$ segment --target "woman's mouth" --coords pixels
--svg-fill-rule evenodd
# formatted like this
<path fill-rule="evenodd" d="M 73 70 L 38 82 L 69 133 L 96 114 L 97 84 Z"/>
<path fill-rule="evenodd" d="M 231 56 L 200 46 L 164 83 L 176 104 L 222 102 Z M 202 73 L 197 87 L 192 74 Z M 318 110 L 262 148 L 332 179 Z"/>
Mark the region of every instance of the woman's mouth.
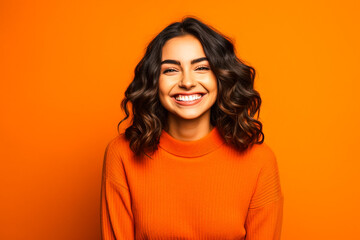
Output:
<path fill-rule="evenodd" d="M 194 94 L 192 95 L 175 95 L 173 98 L 176 103 L 185 106 L 189 106 L 194 105 L 200 102 L 205 94 Z"/>

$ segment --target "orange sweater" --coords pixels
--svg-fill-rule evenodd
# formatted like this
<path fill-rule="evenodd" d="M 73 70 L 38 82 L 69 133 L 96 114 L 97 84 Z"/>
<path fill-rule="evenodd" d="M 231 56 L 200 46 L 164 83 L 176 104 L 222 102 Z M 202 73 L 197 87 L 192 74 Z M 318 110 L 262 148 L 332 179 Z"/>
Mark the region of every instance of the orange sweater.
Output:
<path fill-rule="evenodd" d="M 177 140 L 163 130 L 158 149 L 150 158 L 146 157 L 141 161 L 136 161 L 123 134 L 121 134 L 110 142 L 107 148 L 104 162 L 101 195 L 101 217 L 102 239 L 217 239 L 276 240 L 280 239 L 282 223 L 284 197 L 281 189 L 277 162 L 274 154 L 270 148 L 264 143 L 260 145 L 256 144 L 245 152 L 241 153 L 226 144 L 221 136 L 216 126 L 208 135 L 199 140 L 188 142 Z"/>

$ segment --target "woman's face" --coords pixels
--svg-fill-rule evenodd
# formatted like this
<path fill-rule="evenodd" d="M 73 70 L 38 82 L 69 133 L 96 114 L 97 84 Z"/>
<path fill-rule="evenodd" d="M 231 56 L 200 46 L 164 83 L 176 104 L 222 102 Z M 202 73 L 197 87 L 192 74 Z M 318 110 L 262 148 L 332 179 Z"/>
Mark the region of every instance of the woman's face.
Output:
<path fill-rule="evenodd" d="M 186 35 L 178 37 L 172 38 L 165 43 L 162 50 L 161 70 L 159 78 L 159 98 L 162 105 L 169 113 L 171 117 L 178 120 L 187 119 L 187 120 L 194 119 L 205 118 L 210 122 L 210 108 L 215 103 L 217 96 L 217 81 L 215 76 L 211 69 L 200 41 L 192 35 Z"/>

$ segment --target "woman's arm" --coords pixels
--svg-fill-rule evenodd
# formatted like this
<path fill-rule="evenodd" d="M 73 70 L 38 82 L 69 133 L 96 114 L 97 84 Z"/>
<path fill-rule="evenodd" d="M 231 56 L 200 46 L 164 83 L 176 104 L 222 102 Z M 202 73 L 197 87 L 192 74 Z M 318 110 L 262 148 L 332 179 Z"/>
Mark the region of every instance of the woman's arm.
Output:
<path fill-rule="evenodd" d="M 265 163 L 259 174 L 257 183 L 249 208 L 247 218 L 245 223 L 246 233 L 246 240 L 280 240 L 281 236 L 284 198 L 281 188 L 277 162 L 274 154 L 271 152 L 265 155 L 266 159 Z"/>
<path fill-rule="evenodd" d="M 134 227 L 133 216 L 131 208 L 131 199 L 121 158 L 115 150 L 116 146 L 115 141 L 111 141 L 106 150 L 102 176 L 101 195 L 101 234 L 103 240 L 124 239 L 134 239 Z"/>

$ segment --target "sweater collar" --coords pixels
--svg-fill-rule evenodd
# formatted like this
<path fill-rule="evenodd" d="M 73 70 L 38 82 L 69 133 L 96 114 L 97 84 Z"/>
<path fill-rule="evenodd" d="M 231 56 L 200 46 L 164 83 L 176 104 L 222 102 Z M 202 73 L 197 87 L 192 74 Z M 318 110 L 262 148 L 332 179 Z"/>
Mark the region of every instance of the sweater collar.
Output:
<path fill-rule="evenodd" d="M 178 156 L 189 157 L 198 157 L 206 154 L 213 151 L 219 147 L 225 142 L 221 135 L 218 128 L 215 126 L 207 135 L 200 139 L 193 141 L 183 141 L 176 139 L 169 134 L 163 129 L 160 137 L 159 146 L 166 151 L 170 153 Z"/>

